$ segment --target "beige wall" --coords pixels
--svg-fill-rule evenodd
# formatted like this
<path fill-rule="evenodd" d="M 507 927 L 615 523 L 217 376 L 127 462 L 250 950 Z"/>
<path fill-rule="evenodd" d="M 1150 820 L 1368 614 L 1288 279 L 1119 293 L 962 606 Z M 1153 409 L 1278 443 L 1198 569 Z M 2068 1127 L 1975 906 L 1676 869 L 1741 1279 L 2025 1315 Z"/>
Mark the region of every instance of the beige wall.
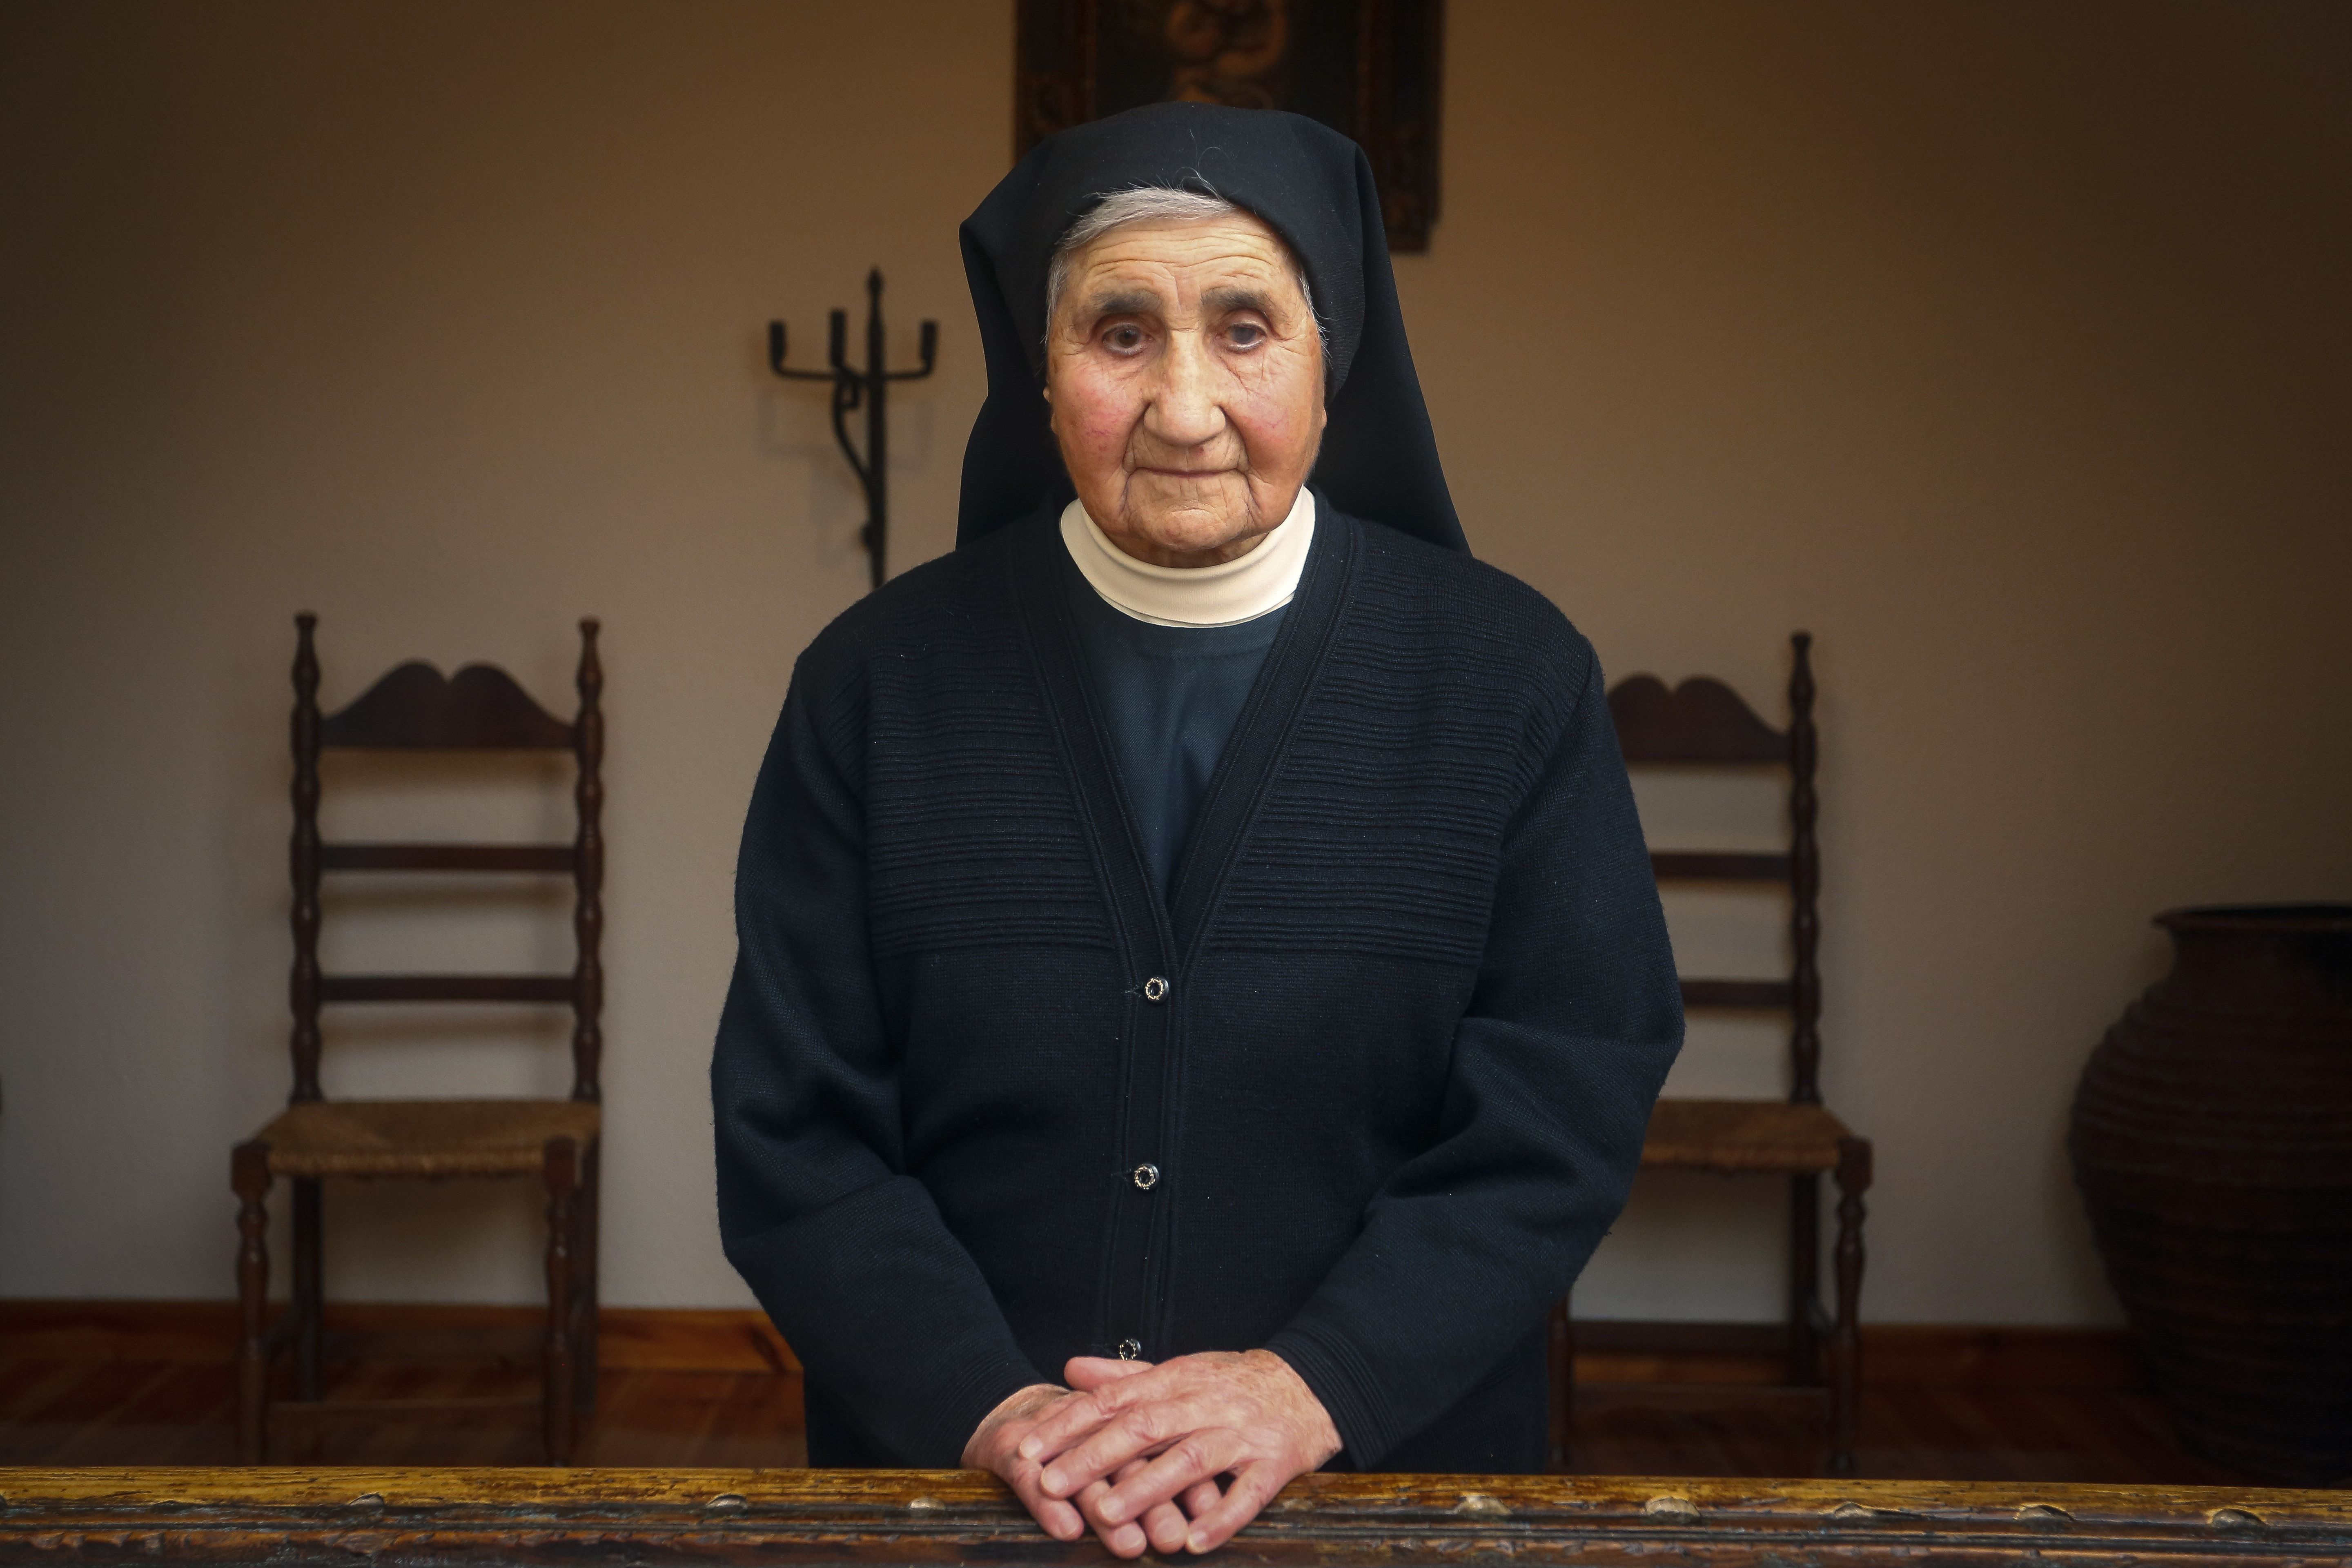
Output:
<path fill-rule="evenodd" d="M 0 42 L 0 1294 L 217 1296 L 229 1287 L 226 1151 L 283 1095 L 284 672 L 295 608 L 320 612 L 330 701 L 400 657 L 499 660 L 552 700 L 565 693 L 574 616 L 606 621 L 611 722 L 609 1300 L 660 1305 L 742 1301 L 714 1239 L 702 1069 L 731 949 L 727 886 L 742 804 L 793 653 L 862 587 L 855 498 L 813 395 L 765 376 L 761 329 L 782 312 L 809 348 L 873 262 L 887 269 L 902 357 L 920 314 L 942 321 L 942 372 L 898 405 L 899 563 L 947 548 L 961 438 L 982 391 L 952 229 L 1007 163 L 1010 5 L 6 5 Z M 2342 783 L 2352 757 L 2352 579 L 2346 12 L 2336 5 L 1453 4 L 1443 216 L 1433 251 L 1398 268 L 1433 408 L 1473 542 L 1567 608 L 1616 671 L 1724 672 L 1776 710 L 1788 628 L 1817 632 L 1824 693 L 1829 1091 L 1880 1147 L 1871 1307 L 1881 1319 L 2073 1321 L 2107 1317 L 2060 1146 L 2071 1079 L 2103 1025 L 2162 962 L 2145 916 L 2172 902 L 2352 894 Z M 1650 1183 L 1582 1293 L 1587 1311 L 1766 1316 L 1774 1302 L 1767 1194 Z M 521 1192 L 446 1187 L 415 1212 L 339 1192 L 335 1288 L 362 1297 L 530 1299 L 531 1209 Z M 331 1088 L 520 1089 L 560 1079 L 554 1037 L 484 1057 L 466 1023 L 434 1033 L 373 1024 L 330 1047 Z M 527 907 L 485 898 L 453 938 L 397 887 L 346 902 L 352 956 L 537 958 Z M 464 776 L 427 768 L 357 777 L 346 826 L 410 822 Z M 1721 1027 L 1694 1037 L 1686 1087 L 1769 1087 L 1771 1039 Z M 1742 958 L 1737 910 L 1681 904 L 1679 938 Z M 1651 795 L 1660 832 L 1754 806 Z M 516 795 L 477 819 L 485 831 L 532 831 L 536 807 Z"/>

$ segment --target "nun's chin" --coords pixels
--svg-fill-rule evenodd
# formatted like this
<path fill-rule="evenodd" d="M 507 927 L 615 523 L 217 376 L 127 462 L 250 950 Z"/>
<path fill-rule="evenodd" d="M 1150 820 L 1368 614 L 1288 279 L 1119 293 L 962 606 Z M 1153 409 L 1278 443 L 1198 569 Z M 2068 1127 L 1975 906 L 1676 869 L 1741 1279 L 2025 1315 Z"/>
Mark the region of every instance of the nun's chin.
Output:
<path fill-rule="evenodd" d="M 1205 478 L 1181 477 L 1139 469 L 1127 475 L 1118 506 L 1104 508 L 1113 515 L 1096 517 L 1099 526 L 1125 553 L 1154 564 L 1181 568 L 1212 565 L 1244 555 L 1286 516 L 1294 495 L 1274 498 L 1237 469 Z"/>

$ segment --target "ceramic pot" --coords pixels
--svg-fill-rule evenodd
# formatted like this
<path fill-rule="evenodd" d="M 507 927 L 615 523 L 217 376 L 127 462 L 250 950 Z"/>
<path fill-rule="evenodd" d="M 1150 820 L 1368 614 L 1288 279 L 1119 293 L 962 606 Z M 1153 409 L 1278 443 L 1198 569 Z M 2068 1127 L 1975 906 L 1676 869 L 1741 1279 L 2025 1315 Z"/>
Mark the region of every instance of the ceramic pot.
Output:
<path fill-rule="evenodd" d="M 2089 1059 L 2077 1090 L 2069 1141 L 2074 1171 L 2110 1278 L 2188 1447 L 2211 1460 L 2271 1480 L 2325 1485 L 2352 1475 L 2352 904 L 2186 908 L 2157 917 L 2175 942 L 2172 971 L 2126 1010 Z"/>

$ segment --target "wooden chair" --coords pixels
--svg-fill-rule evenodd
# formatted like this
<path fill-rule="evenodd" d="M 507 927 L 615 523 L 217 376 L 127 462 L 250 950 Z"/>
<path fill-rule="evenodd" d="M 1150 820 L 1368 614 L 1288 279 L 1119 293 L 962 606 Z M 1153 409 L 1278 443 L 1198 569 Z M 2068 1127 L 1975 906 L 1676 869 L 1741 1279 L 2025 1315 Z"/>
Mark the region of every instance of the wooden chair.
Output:
<path fill-rule="evenodd" d="M 548 714 L 502 669 L 472 664 L 449 679 L 421 661 L 400 665 L 340 712 L 320 716 L 313 615 L 299 615 L 292 734 L 292 1089 L 287 1110 L 232 1154 L 232 1187 L 239 1200 L 237 1272 L 241 1307 L 236 1454 L 241 1464 L 261 1462 L 271 1410 L 374 1416 L 452 1406 L 453 1401 L 329 1401 L 322 1398 L 321 1183 L 324 1178 L 434 1179 L 538 1174 L 546 1185 L 548 1317 L 541 1345 L 544 1389 L 538 1399 L 456 1402 L 473 1411 L 493 1403 L 539 1410 L 549 1460 L 568 1463 L 580 1418 L 593 1412 L 597 1361 L 596 1253 L 600 1137 L 603 727 L 596 620 L 582 620 L 577 716 L 568 724 Z M 319 959 L 322 872 L 509 872 L 564 875 L 572 879 L 576 961 L 569 974 L 321 974 Z M 563 1004 L 572 1008 L 572 1087 L 568 1100 L 326 1100 L 320 1083 L 321 1005 L 433 1002 Z M 571 844 L 321 843 L 319 826 L 320 752 L 325 748 L 571 752 L 576 760 L 576 835 Z M 267 1195 L 275 1177 L 289 1179 L 294 1195 L 292 1301 L 273 1327 L 268 1323 Z M 295 1352 L 296 1400 L 271 1402 L 268 1384 L 275 1353 L 290 1344 Z"/>
<path fill-rule="evenodd" d="M 1816 736 L 1809 633 L 1794 634 L 1789 728 L 1775 731 L 1720 680 L 1696 676 L 1671 690 L 1654 676 L 1634 676 L 1614 687 L 1608 700 L 1628 766 L 1786 768 L 1790 776 L 1788 853 L 1653 851 L 1652 866 L 1660 881 L 1779 883 L 1790 889 L 1791 968 L 1787 980 L 1683 979 L 1685 1009 L 1785 1010 L 1790 1016 L 1791 1087 L 1786 1100 L 1661 1099 L 1648 1125 L 1643 1167 L 1785 1176 L 1790 1187 L 1790 1288 L 1786 1327 L 1763 1341 L 1786 1358 L 1786 1385 L 1817 1392 L 1827 1399 L 1831 1473 L 1853 1473 L 1859 1387 L 1858 1299 L 1864 1263 L 1864 1194 L 1872 1180 L 1872 1148 L 1821 1104 Z M 1552 1468 L 1566 1470 L 1571 1449 L 1574 1331 L 1565 1298 L 1552 1313 Z M 1820 1178 L 1832 1173 L 1838 1188 L 1834 1318 L 1824 1312 L 1820 1295 Z M 1657 1342 L 1699 1348 L 1746 1348 L 1758 1338 L 1732 1325 L 1675 1325 Z"/>

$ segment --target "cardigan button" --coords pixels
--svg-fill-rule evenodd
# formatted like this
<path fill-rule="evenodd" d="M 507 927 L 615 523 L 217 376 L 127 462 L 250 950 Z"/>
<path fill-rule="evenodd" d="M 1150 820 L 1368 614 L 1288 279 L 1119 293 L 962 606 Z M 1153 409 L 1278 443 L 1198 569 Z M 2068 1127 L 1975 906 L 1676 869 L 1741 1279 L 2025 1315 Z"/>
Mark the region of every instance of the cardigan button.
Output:
<path fill-rule="evenodd" d="M 1134 1361 L 1141 1358 L 1143 1348 L 1139 1340 L 1130 1337 L 1121 1340 L 1116 1348 L 1118 1359 L 1129 1361 Z"/>
<path fill-rule="evenodd" d="M 1170 982 L 1162 976 L 1152 976 L 1144 983 L 1141 993 L 1146 1000 L 1156 1004 L 1165 1001 L 1171 988 Z"/>
<path fill-rule="evenodd" d="M 1160 1178 L 1160 1173 L 1156 1164 L 1146 1163 L 1137 1165 L 1130 1173 L 1130 1180 L 1138 1189 L 1148 1192 L 1156 1187 Z"/>

